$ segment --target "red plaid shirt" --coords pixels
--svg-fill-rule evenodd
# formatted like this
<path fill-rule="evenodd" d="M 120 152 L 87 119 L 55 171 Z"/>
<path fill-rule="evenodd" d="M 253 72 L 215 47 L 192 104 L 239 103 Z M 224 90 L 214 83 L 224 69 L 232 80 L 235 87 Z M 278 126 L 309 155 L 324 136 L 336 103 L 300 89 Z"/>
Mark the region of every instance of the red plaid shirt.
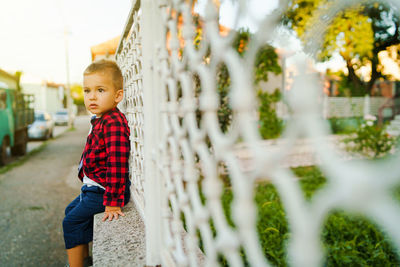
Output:
<path fill-rule="evenodd" d="M 82 181 L 84 175 L 101 185 L 105 188 L 103 206 L 115 206 L 124 207 L 124 191 L 130 188 L 124 188 L 129 177 L 130 131 L 124 114 L 119 111 L 117 107 L 106 113 L 100 118 L 91 120 L 92 126 L 92 131 L 88 136 L 84 150 L 81 159 L 82 166 L 79 171 L 79 177 Z"/>

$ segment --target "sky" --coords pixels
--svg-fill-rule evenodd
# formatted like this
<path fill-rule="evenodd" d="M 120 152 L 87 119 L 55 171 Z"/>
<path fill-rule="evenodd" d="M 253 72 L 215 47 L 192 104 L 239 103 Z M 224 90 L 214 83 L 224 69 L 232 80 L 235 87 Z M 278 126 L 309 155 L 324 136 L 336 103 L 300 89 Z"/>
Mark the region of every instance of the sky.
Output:
<path fill-rule="evenodd" d="M 45 80 L 62 83 L 66 83 L 66 36 L 68 41 L 68 50 L 70 66 L 70 79 L 71 83 L 82 81 L 82 73 L 84 69 L 91 61 L 90 47 L 108 40 L 121 34 L 130 10 L 131 0 L 11 0 L 0 0 L 0 31 L 1 35 L 0 50 L 0 68 L 7 71 L 13 72 L 17 70 L 23 70 L 22 82 L 31 82 Z"/>
<path fill-rule="evenodd" d="M 264 19 L 266 14 L 270 13 L 271 11 L 277 7 L 279 0 L 245 0 L 247 3 L 247 10 L 243 13 L 245 14 L 238 23 L 237 27 L 247 27 L 255 31 L 257 28 L 256 26 L 260 20 Z M 235 0 L 221 0 L 220 17 L 220 23 L 229 27 L 235 26 L 235 15 L 237 11 L 238 6 L 236 3 L 239 1 Z"/>
<path fill-rule="evenodd" d="M 22 82 L 38 82 L 45 80 L 64 84 L 67 80 L 66 54 L 68 50 L 70 83 L 80 83 L 82 79 L 82 72 L 91 61 L 90 47 L 111 39 L 121 34 L 127 19 L 130 10 L 131 0 L 4 0 L 0 0 L 0 32 L 2 36 L 0 46 L 0 69 L 12 72 L 19 70 L 23 71 Z M 277 6 L 278 0 L 246 0 L 248 4 L 248 14 L 240 21 L 238 26 L 246 26 L 253 30 L 257 22 Z M 226 26 L 233 27 L 236 6 L 233 0 L 221 0 L 220 23 Z M 203 13 L 205 0 L 199 0 L 198 12 Z"/>

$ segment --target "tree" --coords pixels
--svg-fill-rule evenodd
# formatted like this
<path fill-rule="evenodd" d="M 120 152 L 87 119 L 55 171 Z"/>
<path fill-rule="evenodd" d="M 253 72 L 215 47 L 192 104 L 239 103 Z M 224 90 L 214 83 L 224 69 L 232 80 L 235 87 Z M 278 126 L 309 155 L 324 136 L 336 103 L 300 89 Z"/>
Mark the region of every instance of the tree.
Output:
<path fill-rule="evenodd" d="M 82 86 L 78 84 L 72 84 L 70 90 L 71 90 L 71 94 L 74 104 L 79 105 L 84 105 L 84 98 Z"/>
<path fill-rule="evenodd" d="M 378 56 L 379 52 L 384 51 L 394 45 L 400 44 L 400 22 L 393 9 L 382 3 L 377 2 L 372 5 L 352 7 L 342 11 L 335 17 L 327 28 L 322 48 L 318 55 L 318 59 L 322 61 L 329 61 L 335 53 L 338 53 L 346 63 L 347 70 L 346 79 L 346 83 L 352 85 L 353 95 L 359 95 L 370 94 L 375 83 L 378 79 L 386 77 L 382 74 L 382 67 Z M 294 30 L 304 42 L 305 32 L 317 23 L 321 23 L 319 8 L 328 5 L 330 1 L 324 0 L 293 0 L 289 2 L 287 11 L 284 17 L 283 22 Z M 360 69 L 367 66 L 370 70 L 370 77 L 362 77 Z"/>
<path fill-rule="evenodd" d="M 21 83 L 21 77 L 23 73 L 22 71 L 16 71 L 15 74 L 15 76 L 17 80 L 17 90 L 20 91 L 21 91 L 21 86 L 20 81 Z"/>

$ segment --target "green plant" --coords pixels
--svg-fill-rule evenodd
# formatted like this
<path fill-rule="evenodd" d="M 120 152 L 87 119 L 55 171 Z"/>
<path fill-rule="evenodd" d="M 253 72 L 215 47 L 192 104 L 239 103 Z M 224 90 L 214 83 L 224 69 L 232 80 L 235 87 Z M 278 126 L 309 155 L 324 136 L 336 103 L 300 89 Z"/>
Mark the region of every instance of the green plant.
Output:
<path fill-rule="evenodd" d="M 257 95 L 260 102 L 259 109 L 259 131 L 263 139 L 271 139 L 279 137 L 282 131 L 283 127 L 283 123 L 281 119 L 277 116 L 275 108 L 275 104 L 281 99 L 281 94 L 278 88 L 271 94 L 260 90 Z"/>
<path fill-rule="evenodd" d="M 220 127 L 223 132 L 227 132 L 228 128 L 230 125 L 232 118 L 232 110 L 230 106 L 229 101 L 228 95 L 230 90 L 231 79 L 228 70 L 227 66 L 225 64 L 221 64 L 217 71 L 217 91 L 219 95 L 219 108 L 217 112 Z"/>
<path fill-rule="evenodd" d="M 387 236 L 379 230 L 374 223 L 359 215 L 355 214 L 351 214 L 341 211 L 335 211 L 326 220 L 322 234 L 322 238 L 325 248 L 326 257 L 325 262 L 327 266 L 399 266 L 400 262 L 398 256 L 396 256 L 394 248 Z"/>
<path fill-rule="evenodd" d="M 377 126 L 374 122 L 377 119 L 373 116 L 369 116 L 365 118 L 365 122 L 356 130 L 355 134 L 343 140 L 346 145 L 346 150 L 359 154 L 368 158 L 379 158 L 385 156 L 388 152 L 392 150 L 396 143 L 396 138 L 392 137 L 386 132 L 384 127 Z"/>
<path fill-rule="evenodd" d="M 217 66 L 216 77 L 216 90 L 219 96 L 219 108 L 217 112 L 220 127 L 222 132 L 227 132 L 230 126 L 233 114 L 233 113 L 229 100 L 229 95 L 231 88 L 231 77 L 228 68 L 225 63 L 222 63 Z M 278 61 L 278 56 L 273 47 L 269 45 L 265 45 L 260 47 L 255 58 L 253 73 L 253 84 L 258 88 L 259 83 L 268 81 L 268 76 L 271 72 L 277 75 L 282 71 Z M 237 51 L 239 55 L 243 57 L 246 53 L 249 42 L 251 41 L 252 35 L 248 29 L 239 29 L 232 43 L 232 47 Z M 265 98 L 260 100 L 263 110 L 268 110 L 268 112 L 263 112 L 263 116 L 273 116 L 271 119 L 262 117 L 261 120 L 269 123 L 277 120 L 276 119 L 275 108 L 274 102 L 267 100 L 267 93 L 265 93 Z M 195 95 L 198 97 L 201 93 L 201 80 L 198 74 L 194 74 L 193 79 L 195 86 Z M 196 47 L 201 47 L 202 31 L 198 22 L 196 22 L 197 32 L 194 43 Z M 206 65 L 212 55 L 210 48 L 204 57 Z M 200 126 L 201 114 L 200 109 L 196 111 L 197 120 Z M 269 99 L 273 99 L 281 95 L 278 93 L 273 93 Z M 267 138 L 272 138 L 268 135 L 267 133 Z"/>

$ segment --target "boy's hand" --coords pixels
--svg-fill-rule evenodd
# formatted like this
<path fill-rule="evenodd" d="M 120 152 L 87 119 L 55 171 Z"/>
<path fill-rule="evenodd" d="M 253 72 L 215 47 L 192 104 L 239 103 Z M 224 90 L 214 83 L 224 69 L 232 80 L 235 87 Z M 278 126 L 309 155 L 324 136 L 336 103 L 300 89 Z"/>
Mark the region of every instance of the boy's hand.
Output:
<path fill-rule="evenodd" d="M 124 216 L 126 215 L 122 212 L 120 207 L 118 207 L 106 206 L 105 209 L 104 217 L 103 217 L 102 221 L 106 221 L 108 217 L 109 222 L 113 220 L 113 218 L 118 219 L 119 215 Z"/>

